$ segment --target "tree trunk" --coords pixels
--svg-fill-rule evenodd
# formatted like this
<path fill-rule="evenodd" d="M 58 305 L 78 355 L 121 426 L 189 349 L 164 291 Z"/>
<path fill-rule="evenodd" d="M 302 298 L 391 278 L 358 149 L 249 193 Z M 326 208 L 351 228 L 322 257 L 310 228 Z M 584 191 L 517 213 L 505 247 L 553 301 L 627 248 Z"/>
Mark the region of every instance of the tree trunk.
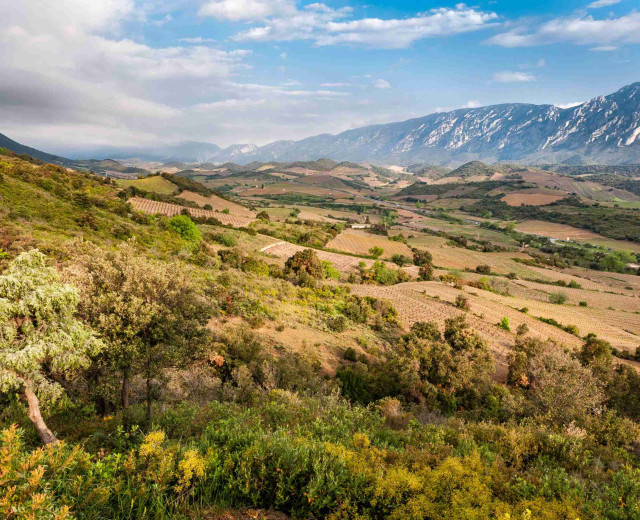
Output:
<path fill-rule="evenodd" d="M 147 360 L 146 388 L 146 405 L 147 403 L 146 418 L 147 423 L 150 427 L 151 424 L 152 410 L 152 382 L 151 365 L 152 363 L 150 351 Z"/>
<path fill-rule="evenodd" d="M 56 443 L 57 439 L 47 426 L 42 417 L 40 410 L 38 398 L 29 385 L 25 385 L 24 393 L 28 403 L 29 411 L 29 418 L 33 423 L 39 436 L 44 444 L 49 444 Z"/>
<path fill-rule="evenodd" d="M 122 377 L 121 398 L 121 402 L 123 410 L 123 422 L 126 429 L 129 425 L 129 406 L 130 384 L 130 375 L 128 370 L 124 370 Z"/>

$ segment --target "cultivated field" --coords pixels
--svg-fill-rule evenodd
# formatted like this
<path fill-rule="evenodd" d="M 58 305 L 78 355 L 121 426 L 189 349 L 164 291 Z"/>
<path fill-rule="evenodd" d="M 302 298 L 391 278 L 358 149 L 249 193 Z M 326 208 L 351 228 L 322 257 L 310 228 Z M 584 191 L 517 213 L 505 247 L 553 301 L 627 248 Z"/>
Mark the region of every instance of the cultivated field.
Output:
<path fill-rule="evenodd" d="M 255 212 L 245 207 L 221 198 L 214 195 L 206 197 L 194 192 L 186 191 L 180 193 L 179 197 L 195 203 L 202 207 L 207 204 L 211 205 L 213 210 L 221 211 L 225 209 L 229 209 L 231 215 L 251 218 L 255 217 Z"/>
<path fill-rule="evenodd" d="M 607 238 L 591 231 L 577 228 L 563 224 L 534 220 L 527 220 L 516 225 L 516 230 L 524 233 L 528 233 L 563 240 L 571 240 L 579 242 L 585 242 L 615 249 L 626 250 L 640 252 L 640 244 Z"/>
<path fill-rule="evenodd" d="M 122 187 L 125 188 L 132 186 L 145 191 L 165 195 L 171 195 L 177 190 L 177 186 L 172 183 L 160 175 L 138 179 L 130 180 L 116 180 L 117 184 Z"/>
<path fill-rule="evenodd" d="M 523 204 L 526 205 L 537 206 L 550 204 L 566 197 L 566 194 L 552 193 L 548 191 L 534 189 L 529 190 L 523 190 L 506 194 L 501 200 L 511 206 L 519 206 Z"/>
<path fill-rule="evenodd" d="M 218 220 L 224 225 L 229 225 L 235 227 L 246 227 L 255 219 L 230 215 L 210 210 L 187 208 L 182 206 L 135 197 L 128 200 L 134 209 L 145 213 L 154 214 L 163 214 L 169 216 L 173 216 L 181 214 L 183 210 L 187 210 L 192 217 L 197 217 L 214 218 Z"/>
<path fill-rule="evenodd" d="M 381 258 L 389 258 L 395 254 L 401 254 L 411 257 L 411 251 L 404 243 L 389 240 L 386 238 L 358 230 L 347 229 L 330 241 L 326 246 L 329 249 L 333 249 L 354 254 L 369 255 L 369 250 L 373 247 L 380 247 L 385 251 Z"/>

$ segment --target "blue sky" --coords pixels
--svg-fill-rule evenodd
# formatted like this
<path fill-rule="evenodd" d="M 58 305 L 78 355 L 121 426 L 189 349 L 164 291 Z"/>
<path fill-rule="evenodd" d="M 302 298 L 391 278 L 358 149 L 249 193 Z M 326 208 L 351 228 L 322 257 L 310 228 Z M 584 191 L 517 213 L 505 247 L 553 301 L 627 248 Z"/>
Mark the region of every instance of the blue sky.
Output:
<path fill-rule="evenodd" d="M 79 153 L 101 146 L 135 146 L 194 140 L 226 145 L 250 142 L 262 145 L 278 139 L 298 139 L 320 133 L 332 133 L 369 124 L 396 121 L 444 110 L 508 102 L 523 102 L 568 105 L 611 92 L 640 79 L 640 14 L 637 0 L 553 1 L 494 0 L 466 5 L 446 2 L 327 0 L 323 3 L 288 0 L 59 0 L 17 0 L 0 23 L 0 102 L 1 132 L 23 142 L 60 153 Z"/>

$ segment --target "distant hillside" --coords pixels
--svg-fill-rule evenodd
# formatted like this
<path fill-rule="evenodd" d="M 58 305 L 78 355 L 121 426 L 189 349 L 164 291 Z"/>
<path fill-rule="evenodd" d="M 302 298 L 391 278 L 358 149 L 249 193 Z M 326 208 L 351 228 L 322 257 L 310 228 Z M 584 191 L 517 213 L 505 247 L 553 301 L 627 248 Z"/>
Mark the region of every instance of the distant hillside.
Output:
<path fill-rule="evenodd" d="M 68 164 L 72 162 L 71 160 L 41 151 L 34 148 L 23 145 L 7 137 L 6 135 L 0 134 L 0 148 L 5 148 L 18 154 L 26 154 L 34 158 L 47 162 L 57 164 Z"/>
<path fill-rule="evenodd" d="M 458 177 L 465 178 L 475 176 L 492 176 L 495 172 L 497 170 L 480 161 L 472 161 L 466 163 L 455 169 L 447 173 L 444 177 Z"/>

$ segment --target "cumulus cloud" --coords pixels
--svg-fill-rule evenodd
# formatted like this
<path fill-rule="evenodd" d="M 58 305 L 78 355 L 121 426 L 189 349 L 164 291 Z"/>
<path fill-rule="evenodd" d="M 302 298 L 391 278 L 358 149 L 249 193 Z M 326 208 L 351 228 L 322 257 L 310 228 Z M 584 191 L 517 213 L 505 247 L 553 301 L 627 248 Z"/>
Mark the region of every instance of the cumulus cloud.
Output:
<path fill-rule="evenodd" d="M 501 83 L 528 82 L 535 81 L 535 76 L 529 73 L 521 72 L 504 71 L 493 74 L 493 81 Z"/>
<path fill-rule="evenodd" d="M 263 14 L 264 24 L 241 31 L 233 37 L 237 41 L 270 41 L 311 40 L 318 46 L 341 45 L 362 46 L 380 48 L 406 48 L 419 39 L 457 34 L 480 30 L 497 22 L 498 17 L 495 13 L 482 11 L 460 4 L 453 8 L 438 8 L 404 19 L 365 18 L 352 20 L 347 20 L 352 14 L 352 9 L 348 7 L 335 9 L 321 3 L 313 3 L 298 9 L 287 3 L 287 9 L 274 10 L 268 14 Z M 216 15 L 202 10 L 203 15 Z M 232 0 L 223 0 L 223 2 L 236 3 Z"/>
<path fill-rule="evenodd" d="M 597 0 L 587 5 L 587 8 L 592 9 L 600 8 L 615 5 L 621 2 L 623 0 Z"/>
<path fill-rule="evenodd" d="M 290 0 L 212 0 L 203 4 L 200 9 L 201 16 L 210 16 L 220 20 L 239 21 L 259 21 L 275 15 L 286 15 L 296 13 L 295 2 Z"/>
<path fill-rule="evenodd" d="M 391 88 L 391 84 L 386 80 L 382 79 L 377 79 L 373 81 L 373 86 L 378 89 L 387 89 Z"/>
<path fill-rule="evenodd" d="M 489 39 L 489 43 L 506 47 L 519 47 L 541 45 L 562 42 L 585 45 L 610 46 L 626 44 L 640 43 L 640 12 L 632 12 L 624 16 L 601 19 L 596 19 L 591 16 L 577 16 L 553 19 L 539 26 L 532 31 L 524 27 L 517 27 L 506 32 L 498 34 Z"/>

